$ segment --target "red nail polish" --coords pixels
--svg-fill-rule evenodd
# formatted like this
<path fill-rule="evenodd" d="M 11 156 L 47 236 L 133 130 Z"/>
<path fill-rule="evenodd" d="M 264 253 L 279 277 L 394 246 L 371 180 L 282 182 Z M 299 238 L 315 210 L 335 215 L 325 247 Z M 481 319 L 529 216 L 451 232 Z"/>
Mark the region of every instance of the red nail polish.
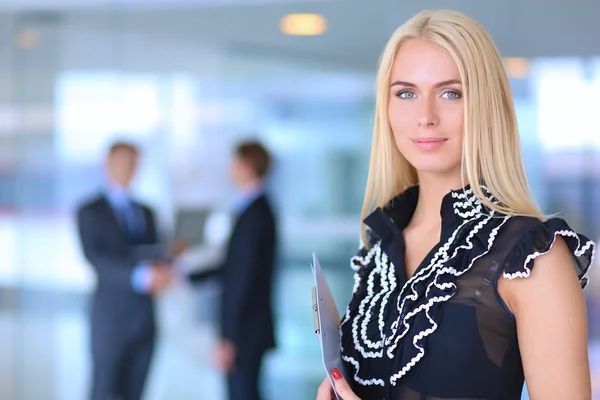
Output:
<path fill-rule="evenodd" d="M 336 368 L 335 367 L 332 371 L 332 374 L 335 380 L 339 380 L 342 379 L 342 375 L 338 369 Z"/>

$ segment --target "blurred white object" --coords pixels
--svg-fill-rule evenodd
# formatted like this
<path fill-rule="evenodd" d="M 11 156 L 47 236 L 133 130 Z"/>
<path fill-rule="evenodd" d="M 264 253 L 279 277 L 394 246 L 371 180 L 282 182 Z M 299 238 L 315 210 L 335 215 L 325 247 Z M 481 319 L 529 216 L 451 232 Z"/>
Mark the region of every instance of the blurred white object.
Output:
<path fill-rule="evenodd" d="M 178 270 L 186 273 L 218 267 L 222 263 L 224 256 L 224 246 L 200 246 L 190 249 L 189 249 L 176 259 L 173 266 Z"/>
<path fill-rule="evenodd" d="M 232 231 L 233 219 L 229 213 L 221 212 L 214 212 L 209 215 L 205 223 L 204 231 L 205 245 L 224 246 L 228 240 Z"/>

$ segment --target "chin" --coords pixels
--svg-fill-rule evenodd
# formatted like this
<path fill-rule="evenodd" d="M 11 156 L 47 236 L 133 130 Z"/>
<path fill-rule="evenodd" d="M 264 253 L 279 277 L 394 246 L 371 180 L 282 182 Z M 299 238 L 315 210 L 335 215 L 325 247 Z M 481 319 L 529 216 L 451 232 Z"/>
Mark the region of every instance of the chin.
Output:
<path fill-rule="evenodd" d="M 460 164 L 451 163 L 429 162 L 417 162 L 415 163 L 411 163 L 418 173 L 424 173 L 432 175 L 448 176 L 455 174 L 460 174 Z"/>

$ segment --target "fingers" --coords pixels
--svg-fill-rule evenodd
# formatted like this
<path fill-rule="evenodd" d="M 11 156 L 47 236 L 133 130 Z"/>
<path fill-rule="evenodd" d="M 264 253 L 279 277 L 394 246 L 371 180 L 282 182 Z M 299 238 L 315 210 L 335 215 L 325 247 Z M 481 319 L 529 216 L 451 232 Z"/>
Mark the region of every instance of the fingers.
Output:
<path fill-rule="evenodd" d="M 175 258 L 176 258 L 189 248 L 188 242 L 183 239 L 176 239 L 171 243 L 170 248 L 170 255 Z"/>
<path fill-rule="evenodd" d="M 167 262 L 163 260 L 155 260 L 150 263 L 150 264 L 153 268 L 158 269 L 170 268 L 170 264 Z"/>
<path fill-rule="evenodd" d="M 229 374 L 233 372 L 235 368 L 236 358 L 236 351 L 234 346 L 230 343 L 226 341 L 221 341 L 217 346 L 213 354 L 213 363 L 216 368 L 221 371 Z"/>
<path fill-rule="evenodd" d="M 152 271 L 152 288 L 151 292 L 155 294 L 159 293 L 165 290 L 170 286 L 173 281 L 174 276 L 172 272 L 169 268 L 153 266 Z"/>
<path fill-rule="evenodd" d="M 358 396 L 353 392 L 348 383 L 337 368 L 332 369 L 332 375 L 334 379 L 335 388 L 339 396 L 344 400 L 360 400 Z"/>
<path fill-rule="evenodd" d="M 317 394 L 317 399 L 315 400 L 330 400 L 334 398 L 333 396 L 334 394 L 329 378 L 325 378 L 321 385 L 319 386 Z"/>
<path fill-rule="evenodd" d="M 339 397 L 344 400 L 361 400 L 352 390 L 350 386 L 341 373 L 336 367 L 330 372 L 334 380 L 335 389 Z M 330 378 L 326 378 L 319 387 L 317 394 L 317 400 L 330 400 L 335 399 L 335 395 L 329 379 Z"/>
<path fill-rule="evenodd" d="M 232 342 L 227 340 L 223 340 L 221 345 L 225 356 L 225 367 L 228 373 L 231 373 L 235 367 L 236 357 L 236 347 Z"/>

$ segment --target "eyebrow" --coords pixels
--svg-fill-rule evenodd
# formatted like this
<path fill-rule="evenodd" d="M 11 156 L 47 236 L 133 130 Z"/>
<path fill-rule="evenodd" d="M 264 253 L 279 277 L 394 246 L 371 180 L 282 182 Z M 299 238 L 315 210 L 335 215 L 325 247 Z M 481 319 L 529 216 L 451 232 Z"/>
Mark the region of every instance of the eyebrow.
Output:
<path fill-rule="evenodd" d="M 457 84 L 462 84 L 460 80 L 456 79 L 451 79 L 445 81 L 439 82 L 434 85 L 434 88 L 438 88 Z M 408 87 L 415 88 L 418 86 L 415 84 L 410 82 L 402 81 L 395 81 L 390 85 L 391 87 L 396 86 L 403 86 Z"/>

